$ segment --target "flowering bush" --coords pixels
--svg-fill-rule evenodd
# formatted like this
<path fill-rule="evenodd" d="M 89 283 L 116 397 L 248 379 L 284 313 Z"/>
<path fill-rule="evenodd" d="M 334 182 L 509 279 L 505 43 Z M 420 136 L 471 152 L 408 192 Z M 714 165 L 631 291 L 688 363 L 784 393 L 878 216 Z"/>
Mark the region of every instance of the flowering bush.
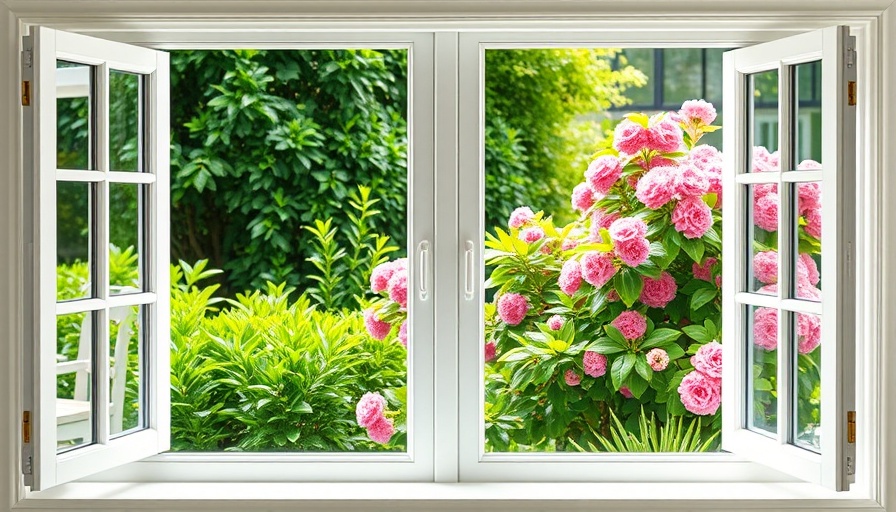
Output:
<path fill-rule="evenodd" d="M 720 324 L 722 157 L 714 147 L 698 144 L 702 135 L 716 130 L 714 106 L 701 100 L 691 100 L 678 111 L 654 115 L 630 114 L 616 127 L 611 147 L 597 153 L 570 197 L 579 219 L 564 226 L 555 226 L 552 217 L 524 205 L 511 214 L 507 230 L 499 227 L 487 235 L 485 260 L 490 272 L 485 287 L 495 290 L 495 300 L 485 306 L 486 332 L 486 437 L 489 450 L 564 450 L 584 446 L 602 446 L 596 439 L 608 436 L 615 416 L 632 432 L 639 431 L 639 418 L 648 413 L 667 423 L 673 417 L 707 417 L 699 423 L 705 440 L 720 430 L 721 365 Z M 812 232 L 820 203 L 817 187 L 800 187 L 801 245 L 817 243 Z M 777 227 L 777 189 L 767 185 L 753 205 L 757 230 Z M 764 395 L 755 397 L 764 414 L 774 414 L 773 352 L 767 352 L 758 373 Z M 801 296 L 817 296 L 818 272 L 811 255 L 818 253 L 817 247 L 800 256 Z M 756 276 L 761 276 L 760 286 L 773 286 L 777 281 L 775 242 L 768 238 L 762 247 L 775 258 L 758 255 Z M 817 346 L 817 322 L 807 319 L 799 323 L 800 349 L 808 354 Z M 768 328 L 756 332 L 756 344 L 770 351 L 776 347 L 776 317 L 768 316 Z M 809 374 L 799 393 L 807 398 L 817 391 L 817 378 Z M 773 171 L 773 155 L 766 153 L 755 165 Z M 800 372 L 812 365 L 800 359 Z"/>

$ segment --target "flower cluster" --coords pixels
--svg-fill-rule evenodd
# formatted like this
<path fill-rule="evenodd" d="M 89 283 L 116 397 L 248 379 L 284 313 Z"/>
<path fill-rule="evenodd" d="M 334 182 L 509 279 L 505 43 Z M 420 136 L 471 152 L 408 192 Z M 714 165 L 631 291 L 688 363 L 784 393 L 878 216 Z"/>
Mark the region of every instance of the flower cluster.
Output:
<path fill-rule="evenodd" d="M 396 260 L 384 262 L 376 266 L 371 273 L 370 280 L 370 291 L 379 295 L 364 312 L 364 320 L 366 329 L 370 336 L 378 340 L 385 340 L 392 331 L 393 324 L 399 326 L 395 338 L 406 347 L 408 342 L 407 309 L 408 303 L 408 263 L 406 257 Z"/>
<path fill-rule="evenodd" d="M 358 425 L 366 429 L 370 439 L 379 444 L 387 444 L 395 432 L 393 420 L 385 415 L 386 399 L 378 393 L 374 393 L 368 392 L 363 395 L 356 405 L 356 417 Z"/>
<path fill-rule="evenodd" d="M 691 360 L 694 370 L 683 377 L 678 389 L 681 400 L 687 410 L 698 415 L 708 415 L 715 414 L 721 404 L 721 386 L 722 346 L 714 341 L 701 346 Z"/>

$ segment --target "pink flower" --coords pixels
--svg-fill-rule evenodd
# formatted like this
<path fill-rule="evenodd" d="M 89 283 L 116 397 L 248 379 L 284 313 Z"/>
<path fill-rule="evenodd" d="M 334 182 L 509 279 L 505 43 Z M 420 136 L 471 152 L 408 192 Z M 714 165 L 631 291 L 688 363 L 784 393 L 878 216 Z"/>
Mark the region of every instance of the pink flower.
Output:
<path fill-rule="evenodd" d="M 813 286 L 817 285 L 820 279 L 820 275 L 815 261 L 808 253 L 801 253 L 797 262 L 797 269 L 798 281 L 804 281 Z"/>
<path fill-rule="evenodd" d="M 367 309 L 364 313 L 365 326 L 370 336 L 378 340 L 384 340 L 391 330 L 391 326 L 388 322 L 382 321 L 378 319 L 375 312 L 371 309 Z"/>
<path fill-rule="evenodd" d="M 408 295 L 408 279 L 406 270 L 402 270 L 394 273 L 388 283 L 388 288 L 389 298 L 400 305 L 403 309 L 407 307 Z"/>
<path fill-rule="evenodd" d="M 627 265 L 631 267 L 636 267 L 648 259 L 649 253 L 649 242 L 644 238 L 615 244 L 614 250 L 617 256 Z"/>
<path fill-rule="evenodd" d="M 705 125 L 710 125 L 716 119 L 717 113 L 715 108 L 712 104 L 700 99 L 684 101 L 678 113 L 680 117 L 686 121 L 698 126 Z"/>
<path fill-rule="evenodd" d="M 519 238 L 527 243 L 533 243 L 538 241 L 542 239 L 545 235 L 544 229 L 539 226 L 533 226 L 522 229 L 519 234 Z"/>
<path fill-rule="evenodd" d="M 582 273 L 580 265 L 576 260 L 569 260 L 564 263 L 558 278 L 558 284 L 561 290 L 562 291 L 569 296 L 571 296 L 580 288 L 582 280 Z"/>
<path fill-rule="evenodd" d="M 779 199 L 777 193 L 769 193 L 757 199 L 754 203 L 754 210 L 753 212 L 754 222 L 757 226 L 766 231 L 773 232 L 777 230 L 778 224 Z"/>
<path fill-rule="evenodd" d="M 616 302 L 620 300 L 618 293 L 615 289 L 611 289 L 607 294 L 607 300 L 610 302 Z"/>
<path fill-rule="evenodd" d="M 628 399 L 633 397 L 634 395 L 633 394 L 627 386 L 621 386 L 619 390 L 620 394 L 621 394 L 626 398 Z"/>
<path fill-rule="evenodd" d="M 374 293 L 378 293 L 387 289 L 388 283 L 394 272 L 399 268 L 393 260 L 389 262 L 385 262 L 375 267 L 371 274 L 370 280 L 371 284 L 371 291 Z"/>
<path fill-rule="evenodd" d="M 370 426 L 383 417 L 386 402 L 384 397 L 378 393 L 367 392 L 360 399 L 356 406 L 356 417 L 358 425 L 365 428 Z"/>
<path fill-rule="evenodd" d="M 718 379 L 713 379 L 706 376 L 698 371 L 694 371 L 685 376 L 678 388 L 678 392 L 681 398 L 683 404 L 688 411 L 698 415 L 708 415 L 715 414 L 719 407 L 721 402 L 721 381 Z"/>
<path fill-rule="evenodd" d="M 713 146 L 703 144 L 693 148 L 688 156 L 688 161 L 699 169 L 705 172 L 714 172 L 721 173 L 723 161 L 721 153 Z"/>
<path fill-rule="evenodd" d="M 584 212 L 591 208 L 595 204 L 595 199 L 590 186 L 586 183 L 579 183 L 573 190 L 571 198 L 572 208 L 577 211 Z"/>
<path fill-rule="evenodd" d="M 776 309 L 770 308 L 757 308 L 754 313 L 753 332 L 754 344 L 766 350 L 775 350 L 778 342 L 777 334 L 778 326 L 778 314 Z"/>
<path fill-rule="evenodd" d="M 650 126 L 648 132 L 648 136 L 649 140 L 648 145 L 650 148 L 662 153 L 666 153 L 678 151 L 681 147 L 683 143 L 683 133 L 681 127 L 674 121 L 668 118 L 663 118 Z"/>
<path fill-rule="evenodd" d="M 370 439 L 379 444 L 387 444 L 391 438 L 395 431 L 392 419 L 383 417 L 376 422 L 368 427 L 367 432 Z"/>
<path fill-rule="evenodd" d="M 622 166 L 619 158 L 611 155 L 605 155 L 595 159 L 590 163 L 585 175 L 586 180 L 595 193 L 606 195 L 609 190 L 621 176 Z"/>
<path fill-rule="evenodd" d="M 529 308 L 526 297 L 516 293 L 506 293 L 499 298 L 497 306 L 497 310 L 500 317 L 505 323 L 513 326 L 517 325 L 523 321 Z"/>
<path fill-rule="evenodd" d="M 821 208 L 813 208 L 804 213 L 804 217 L 807 223 L 805 227 L 805 232 L 811 236 L 820 239 L 822 235 L 821 226 Z"/>
<path fill-rule="evenodd" d="M 777 153 L 773 154 L 769 154 L 768 150 L 764 147 L 760 146 L 754 146 L 753 151 L 752 168 L 752 172 L 774 172 L 779 170 L 779 159 Z"/>
<path fill-rule="evenodd" d="M 628 310 L 621 313 L 610 323 L 613 327 L 617 328 L 626 339 L 633 340 L 640 338 L 645 334 L 647 326 L 646 318 L 637 311 Z"/>
<path fill-rule="evenodd" d="M 650 141 L 650 137 L 646 128 L 632 121 L 625 119 L 616 126 L 614 133 L 613 147 L 620 152 L 630 155 L 634 155 L 646 147 Z"/>
<path fill-rule="evenodd" d="M 581 380 L 581 376 L 573 369 L 571 368 L 566 371 L 564 375 L 564 379 L 567 385 L 572 387 L 580 385 Z"/>
<path fill-rule="evenodd" d="M 707 176 L 709 183 L 709 187 L 706 193 L 712 193 L 716 194 L 716 202 L 713 208 L 719 210 L 722 208 L 722 179 L 721 168 L 718 172 L 708 171 Z"/>
<path fill-rule="evenodd" d="M 645 261 L 649 254 L 649 243 L 644 237 L 647 231 L 647 226 L 642 220 L 630 217 L 618 219 L 611 224 L 609 231 L 613 243 L 616 254 L 628 265 L 632 267 L 636 267 Z"/>
<path fill-rule="evenodd" d="M 678 202 L 672 214 L 671 219 L 674 224 L 675 229 L 689 239 L 700 238 L 712 227 L 713 221 L 711 210 L 705 202 L 700 197 L 688 197 Z"/>
<path fill-rule="evenodd" d="M 550 329 L 555 331 L 559 330 L 563 327 L 564 323 L 564 318 L 559 315 L 553 315 L 547 320 L 547 324 Z"/>
<path fill-rule="evenodd" d="M 605 375 L 607 368 L 607 359 L 605 355 L 592 351 L 585 351 L 583 358 L 583 365 L 585 374 L 595 378 Z"/>
<path fill-rule="evenodd" d="M 823 168 L 820 163 L 814 160 L 806 159 L 799 163 L 797 167 L 798 170 L 819 170 Z"/>
<path fill-rule="evenodd" d="M 812 209 L 821 209 L 821 187 L 820 183 L 814 182 L 808 183 L 800 183 L 798 186 L 798 201 L 799 213 L 804 214 Z"/>
<path fill-rule="evenodd" d="M 696 370 L 713 379 L 721 379 L 722 375 L 722 345 L 715 341 L 702 345 L 690 359 L 691 363 Z"/>
<path fill-rule="evenodd" d="M 658 372 L 666 369 L 670 361 L 668 354 L 663 348 L 655 348 L 646 353 L 646 358 L 649 365 L 653 370 Z"/>
<path fill-rule="evenodd" d="M 574 249 L 574 248 L 578 246 L 579 242 L 576 240 L 571 238 L 567 238 L 562 241 L 561 249 L 565 251 Z"/>
<path fill-rule="evenodd" d="M 692 165 L 683 165 L 678 170 L 675 182 L 676 186 L 676 198 L 701 197 L 710 189 L 710 182 L 705 172 Z"/>
<path fill-rule="evenodd" d="M 508 224 L 510 228 L 519 228 L 529 222 L 534 218 L 534 214 L 529 207 L 518 207 L 510 215 Z"/>
<path fill-rule="evenodd" d="M 816 349 L 820 343 L 821 339 L 821 318 L 815 315 L 805 314 L 798 314 L 798 351 L 801 355 L 810 353 Z"/>
<path fill-rule="evenodd" d="M 406 347 L 408 342 L 407 320 L 402 322 L 402 323 L 399 329 L 398 336 L 399 341 Z"/>
<path fill-rule="evenodd" d="M 589 230 L 589 240 L 593 242 L 602 243 L 608 243 L 609 240 L 604 241 L 600 235 L 599 231 L 601 228 L 608 229 L 619 217 L 618 213 L 609 214 L 598 208 L 591 216 L 591 224 Z"/>
<path fill-rule="evenodd" d="M 710 282 L 712 282 L 712 267 L 717 262 L 717 258 L 707 257 L 701 266 L 696 263 L 692 263 L 692 270 L 694 278 Z"/>
<path fill-rule="evenodd" d="M 554 238 L 548 238 L 542 245 L 539 249 L 540 254 L 551 254 L 559 245 L 558 240 Z"/>
<path fill-rule="evenodd" d="M 676 191 L 674 174 L 677 170 L 672 167 L 656 167 L 641 177 L 636 185 L 636 196 L 639 201 L 649 208 L 654 209 L 660 208 L 671 200 Z"/>
<path fill-rule="evenodd" d="M 493 361 L 496 357 L 496 344 L 493 342 L 487 342 L 484 347 L 484 358 L 485 362 L 489 362 Z"/>
<path fill-rule="evenodd" d="M 650 307 L 658 308 L 662 308 L 675 298 L 677 291 L 677 285 L 675 280 L 670 273 L 663 271 L 659 279 L 654 279 L 646 276 L 642 277 L 643 283 L 643 287 L 639 299 L 642 303 Z"/>
<path fill-rule="evenodd" d="M 807 281 L 803 282 L 799 282 L 797 289 L 797 297 L 802 299 L 806 299 L 816 301 L 821 301 L 821 290 L 812 285 Z"/>
<path fill-rule="evenodd" d="M 773 251 L 763 251 L 755 254 L 753 258 L 753 274 L 756 279 L 765 284 L 769 284 L 776 283 L 778 279 L 778 271 L 777 252 Z"/>
<path fill-rule="evenodd" d="M 612 278 L 616 271 L 612 257 L 609 253 L 605 253 L 597 251 L 590 251 L 582 255 L 581 262 L 581 273 L 584 280 L 593 286 L 599 288 L 603 286 Z"/>

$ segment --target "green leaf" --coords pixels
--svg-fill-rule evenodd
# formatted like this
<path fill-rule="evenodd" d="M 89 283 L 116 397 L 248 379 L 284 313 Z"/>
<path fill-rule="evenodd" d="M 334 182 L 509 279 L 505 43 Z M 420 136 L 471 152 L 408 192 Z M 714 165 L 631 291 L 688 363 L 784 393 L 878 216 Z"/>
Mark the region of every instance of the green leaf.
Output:
<path fill-rule="evenodd" d="M 673 329 L 665 328 L 661 328 L 653 331 L 639 346 L 640 349 L 644 350 L 664 345 L 679 338 L 682 332 Z"/>
<path fill-rule="evenodd" d="M 628 349 L 627 345 L 619 342 L 609 337 L 601 337 L 589 346 L 587 350 L 590 350 L 605 355 L 612 354 L 624 351 Z"/>
<path fill-rule="evenodd" d="M 635 399 L 640 399 L 643 394 L 648 388 L 648 382 L 638 374 L 632 374 L 628 381 L 627 385 L 632 394 Z"/>
<path fill-rule="evenodd" d="M 705 249 L 704 244 L 700 239 L 688 239 L 682 236 L 681 237 L 681 247 L 695 263 L 700 263 L 703 257 Z"/>
<path fill-rule="evenodd" d="M 643 282 L 640 275 L 631 269 L 626 268 L 620 270 L 614 279 L 614 285 L 618 294 L 627 307 L 631 307 L 638 299 L 643 287 Z"/>
<path fill-rule="evenodd" d="M 616 390 L 620 388 L 631 373 L 634 367 L 637 356 L 634 354 L 628 353 L 615 359 L 611 367 L 611 376 L 613 384 Z"/>
<path fill-rule="evenodd" d="M 645 356 L 641 355 L 642 356 L 637 357 L 635 364 L 635 370 L 646 382 L 650 381 L 653 375 L 653 371 L 650 367 Z"/>
<path fill-rule="evenodd" d="M 698 310 L 699 308 L 713 300 L 717 294 L 717 290 L 702 289 L 698 290 L 691 296 L 690 305 L 691 310 L 694 311 Z"/>
<path fill-rule="evenodd" d="M 605 324 L 604 329 L 608 336 L 621 345 L 627 348 L 629 347 L 629 342 L 615 326 L 609 324 Z"/>
<path fill-rule="evenodd" d="M 703 343 L 707 343 L 713 340 L 712 336 L 711 336 L 706 328 L 702 326 L 698 325 L 690 325 L 682 327 L 682 330 L 686 335 L 698 342 Z"/>

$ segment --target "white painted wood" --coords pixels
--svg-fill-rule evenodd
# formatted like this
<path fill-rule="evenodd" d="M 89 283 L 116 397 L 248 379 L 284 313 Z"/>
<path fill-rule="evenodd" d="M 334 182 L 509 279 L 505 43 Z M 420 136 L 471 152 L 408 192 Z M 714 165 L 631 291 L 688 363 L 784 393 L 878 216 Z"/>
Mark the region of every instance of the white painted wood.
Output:
<path fill-rule="evenodd" d="M 57 70 L 57 81 L 56 90 L 57 98 L 72 98 L 89 97 L 90 77 L 89 68 L 85 67 L 74 67 L 72 68 L 63 68 Z"/>
<path fill-rule="evenodd" d="M 833 27 L 728 53 L 725 57 L 725 189 L 736 188 L 734 201 L 727 201 L 724 213 L 727 224 L 722 247 L 727 260 L 723 273 L 723 328 L 725 365 L 723 379 L 723 449 L 838 491 L 849 487 L 846 469 L 847 444 L 845 438 L 846 410 L 854 410 L 855 395 L 854 316 L 855 306 L 852 269 L 847 266 L 847 249 L 855 246 L 854 199 L 855 170 L 855 108 L 845 105 L 846 73 L 855 73 L 855 67 L 847 68 L 845 54 L 848 42 L 848 27 Z M 791 270 L 780 272 L 777 297 L 763 297 L 742 293 L 746 286 L 742 270 L 751 261 L 745 261 L 751 241 L 742 238 L 751 219 L 745 219 L 746 202 L 751 200 L 737 184 L 737 174 L 749 172 L 745 156 L 750 150 L 742 111 L 748 100 L 745 75 L 770 69 L 779 69 L 779 144 L 782 167 L 792 160 L 790 146 L 790 64 L 815 60 L 822 61 L 822 170 L 809 173 L 795 171 L 777 173 L 780 202 L 778 268 L 786 269 L 795 256 L 792 226 L 795 197 L 789 182 L 811 179 L 820 181 L 823 187 L 822 222 L 822 304 L 789 298 L 795 277 Z M 810 312 L 822 316 L 821 422 L 821 456 L 793 447 L 794 397 L 792 393 L 794 346 L 787 341 L 791 325 L 785 320 L 790 312 Z M 748 374 L 745 356 L 751 346 L 746 334 L 745 304 L 773 307 L 779 310 L 777 437 L 774 441 L 761 433 L 747 430 L 752 398 L 746 395 Z"/>

